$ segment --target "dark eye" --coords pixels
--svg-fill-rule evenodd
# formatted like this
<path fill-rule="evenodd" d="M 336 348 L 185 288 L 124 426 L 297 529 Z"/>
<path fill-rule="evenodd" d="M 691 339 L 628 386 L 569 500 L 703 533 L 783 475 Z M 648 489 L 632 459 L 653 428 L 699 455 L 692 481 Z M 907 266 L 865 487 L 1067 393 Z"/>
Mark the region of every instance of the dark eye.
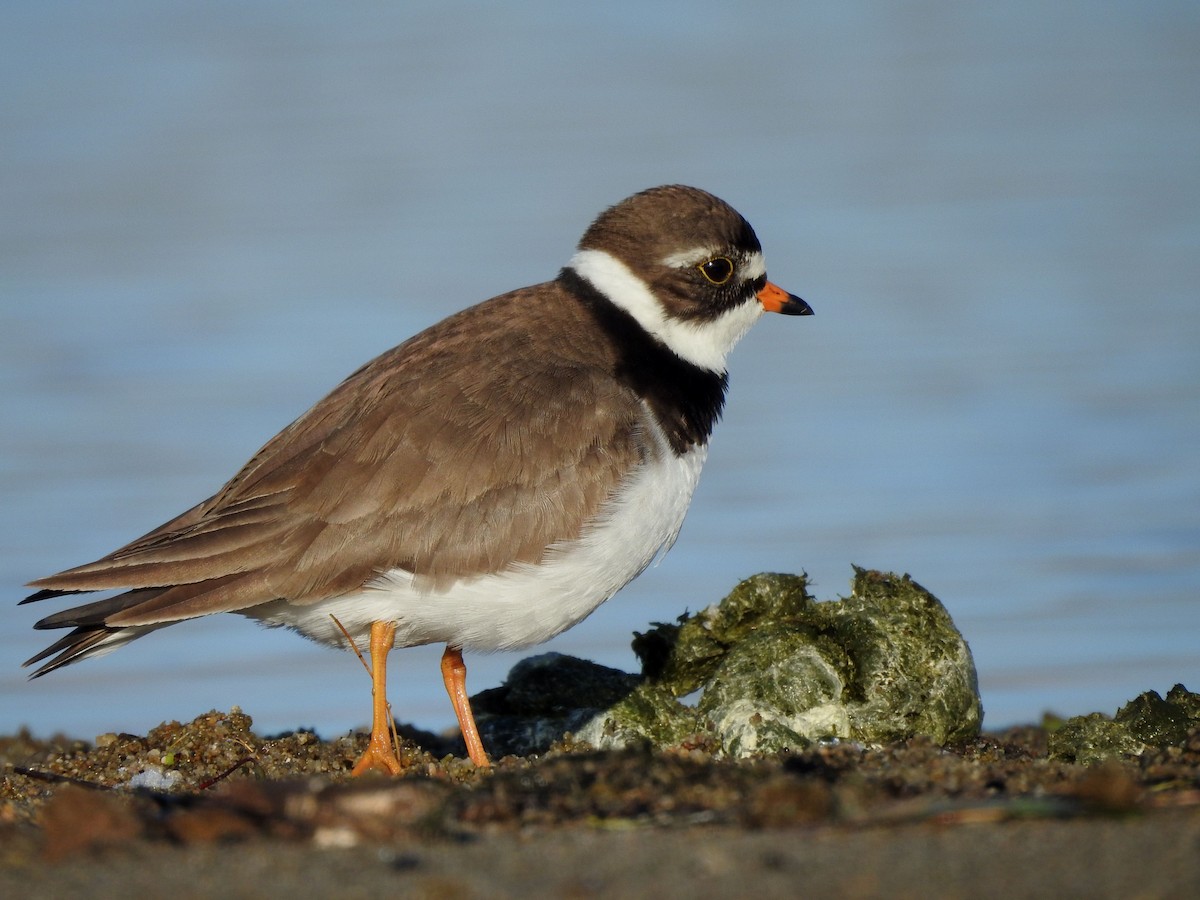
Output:
<path fill-rule="evenodd" d="M 706 280 L 715 285 L 723 285 L 731 278 L 734 268 L 732 261 L 725 257 L 716 257 L 698 266 Z"/>

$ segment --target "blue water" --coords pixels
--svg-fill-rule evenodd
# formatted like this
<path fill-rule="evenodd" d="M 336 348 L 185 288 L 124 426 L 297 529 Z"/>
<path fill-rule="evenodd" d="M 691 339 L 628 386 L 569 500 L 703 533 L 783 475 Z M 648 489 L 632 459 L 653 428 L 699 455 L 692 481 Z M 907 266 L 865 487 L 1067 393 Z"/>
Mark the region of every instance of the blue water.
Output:
<path fill-rule="evenodd" d="M 24 581 L 102 555 L 213 492 L 258 446 L 362 362 L 448 313 L 504 290 L 552 277 L 598 210 L 645 186 L 679 180 L 718 192 L 754 222 L 774 280 L 812 302 L 813 319 L 766 318 L 733 354 L 731 400 L 681 539 L 666 560 L 549 647 L 632 670 L 629 632 L 719 599 L 739 578 L 761 570 L 808 571 L 823 599 L 847 592 L 852 564 L 907 571 L 944 600 L 975 652 L 989 726 L 1115 707 L 1144 689 L 1200 688 L 1200 13 L 1195 3 L 808 4 L 485 4 L 131 3 L 6 3 L 0 14 L 0 573 L 0 727 L 91 736 L 241 704 L 265 732 L 309 724 L 330 735 L 368 720 L 369 685 L 353 658 L 228 615 L 173 627 L 106 657 L 27 684 L 18 664 L 52 639 L 29 625 L 63 603 L 16 607 Z M 400 719 L 439 729 L 453 720 L 436 671 L 437 647 L 396 654 L 391 699 Z M 518 655 L 468 657 L 472 690 L 495 685 Z"/>

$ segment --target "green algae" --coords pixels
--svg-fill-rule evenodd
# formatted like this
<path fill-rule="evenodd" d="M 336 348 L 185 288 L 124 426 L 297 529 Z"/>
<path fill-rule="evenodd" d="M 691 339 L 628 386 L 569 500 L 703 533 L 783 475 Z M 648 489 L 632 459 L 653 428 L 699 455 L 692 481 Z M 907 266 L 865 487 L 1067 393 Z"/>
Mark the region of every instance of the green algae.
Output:
<path fill-rule="evenodd" d="M 1112 717 L 1099 713 L 1073 717 L 1067 720 L 1049 736 L 1049 754 L 1051 758 L 1087 765 L 1126 755 L 1139 755 L 1150 749 L 1182 745 L 1187 738 L 1189 731 L 1200 726 L 1200 694 L 1188 691 L 1182 684 L 1176 684 L 1164 698 L 1155 691 L 1144 692 L 1123 706 Z"/>
<path fill-rule="evenodd" d="M 643 739 L 659 746 L 706 729 L 723 752 L 733 757 L 801 748 L 824 738 L 842 738 L 875 744 L 924 734 L 941 743 L 977 736 L 983 719 L 975 670 L 969 648 L 939 600 L 908 577 L 856 568 L 851 596 L 834 602 L 818 602 L 809 595 L 805 575 L 760 574 L 743 581 L 719 604 L 635 636 L 634 647 L 643 664 L 644 685 L 596 717 L 577 734 L 580 739 L 608 748 Z M 699 690 L 704 692 L 694 711 L 678 700 Z"/>
<path fill-rule="evenodd" d="M 697 709 L 680 702 L 670 689 L 658 682 L 646 680 L 636 689 L 610 708 L 598 712 L 576 732 L 576 738 L 600 749 L 612 749 L 645 744 L 655 747 L 670 747 L 696 740 L 710 730 L 710 725 Z"/>
<path fill-rule="evenodd" d="M 983 717 L 974 662 L 967 644 L 940 600 L 909 577 L 856 568 L 851 596 L 837 603 L 821 604 L 818 611 L 829 619 L 829 629 L 854 665 L 849 673 L 848 696 L 853 737 L 866 742 L 897 740 L 919 734 L 929 736 L 942 744 L 978 735 Z"/>
<path fill-rule="evenodd" d="M 635 633 L 632 645 L 642 664 L 642 675 L 661 684 L 677 696 L 685 696 L 705 686 L 732 647 L 768 622 L 796 620 L 817 602 L 808 594 L 806 575 L 762 573 L 742 581 L 720 602 L 691 615 L 684 615 L 674 624 L 657 623 L 645 634 Z"/>

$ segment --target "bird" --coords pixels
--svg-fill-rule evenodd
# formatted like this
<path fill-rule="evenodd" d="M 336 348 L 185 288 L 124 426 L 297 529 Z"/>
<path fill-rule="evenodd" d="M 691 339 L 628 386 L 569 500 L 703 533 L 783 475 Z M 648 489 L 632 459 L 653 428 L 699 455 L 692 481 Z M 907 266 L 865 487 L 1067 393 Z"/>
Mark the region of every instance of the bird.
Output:
<path fill-rule="evenodd" d="M 398 774 L 405 769 L 392 742 L 386 692 L 386 660 L 392 648 L 444 643 L 441 671 L 471 762 L 490 766 L 468 699 L 463 652 L 526 648 L 545 641 L 582 621 L 671 547 L 678 536 L 726 398 L 728 353 L 764 312 L 811 316 L 809 304 L 768 280 L 761 245 L 752 227 L 735 209 L 709 192 L 680 184 L 643 190 L 604 210 L 585 231 L 570 259 L 553 280 L 505 293 L 453 314 L 362 366 L 268 442 L 214 495 L 103 558 L 32 581 L 26 603 L 85 592 L 120 592 L 46 616 L 34 628 L 72 630 L 23 665 L 42 664 L 30 678 L 94 657 L 177 622 L 227 611 L 334 646 L 368 645 L 372 680 L 372 728 L 366 749 L 350 771 Z"/>

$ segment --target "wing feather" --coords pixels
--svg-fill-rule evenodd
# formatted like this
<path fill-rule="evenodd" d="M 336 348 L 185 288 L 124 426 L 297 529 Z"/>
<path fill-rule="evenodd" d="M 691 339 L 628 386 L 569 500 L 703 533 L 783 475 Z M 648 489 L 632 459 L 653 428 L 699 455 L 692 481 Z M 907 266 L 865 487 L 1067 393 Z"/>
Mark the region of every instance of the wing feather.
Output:
<path fill-rule="evenodd" d="M 642 404 L 611 377 L 613 362 L 586 340 L 591 333 L 586 314 L 557 282 L 505 295 L 459 313 L 368 363 L 270 441 L 214 496 L 102 559 L 31 583 L 41 597 L 54 593 L 126 588 L 132 592 L 45 618 L 38 627 L 136 627 L 245 608 L 279 599 L 305 605 L 355 590 L 382 571 L 399 568 L 442 582 L 538 561 L 550 545 L 575 538 L 649 450 L 641 437 Z"/>

